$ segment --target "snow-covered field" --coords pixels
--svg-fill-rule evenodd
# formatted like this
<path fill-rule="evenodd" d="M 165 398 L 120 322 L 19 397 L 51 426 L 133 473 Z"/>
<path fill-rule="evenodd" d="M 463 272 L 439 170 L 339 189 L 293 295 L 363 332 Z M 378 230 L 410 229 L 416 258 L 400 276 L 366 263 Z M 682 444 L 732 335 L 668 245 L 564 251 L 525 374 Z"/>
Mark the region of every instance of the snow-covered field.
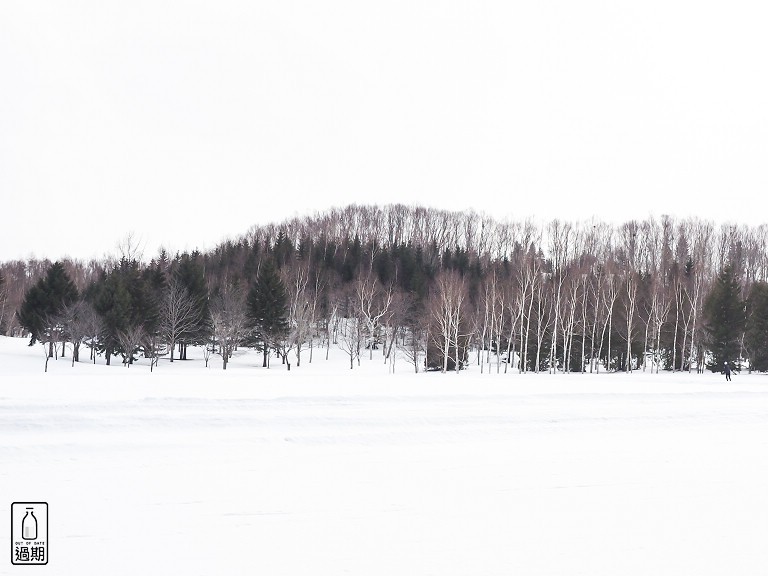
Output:
<path fill-rule="evenodd" d="M 411 374 L 403 361 L 391 375 L 378 356 L 350 372 L 342 355 L 325 362 L 323 354 L 289 373 L 278 364 L 262 370 L 258 353 L 240 352 L 224 373 L 215 357 L 207 370 L 199 359 L 171 364 L 164 360 L 152 375 L 145 364 L 126 368 L 53 361 L 44 375 L 42 347 L 27 348 L 25 340 L 0 338 L 0 538 L 8 555 L 10 505 L 14 500 L 49 502 L 50 562 L 42 571 L 52 574 L 212 574 L 499 575 L 763 574 L 768 564 L 768 376 L 739 374 L 727 385 L 720 374 L 481 375 L 475 367 L 461 374 Z M 0 575 L 28 570 L 0 558 Z"/>

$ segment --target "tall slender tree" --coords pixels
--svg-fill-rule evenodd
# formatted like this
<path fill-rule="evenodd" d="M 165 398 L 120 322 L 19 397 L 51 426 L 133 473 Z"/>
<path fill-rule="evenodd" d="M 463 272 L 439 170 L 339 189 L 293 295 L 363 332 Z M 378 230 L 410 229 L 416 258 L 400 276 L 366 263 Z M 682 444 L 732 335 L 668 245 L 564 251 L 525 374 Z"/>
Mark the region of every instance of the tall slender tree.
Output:
<path fill-rule="evenodd" d="M 206 276 L 201 254 L 195 250 L 191 253 L 185 253 L 175 259 L 173 277 L 184 288 L 194 304 L 194 315 L 195 321 L 178 340 L 179 359 L 187 360 L 187 348 L 189 344 L 196 345 L 204 345 L 210 341 L 211 323 L 211 318 L 209 302 L 209 291 L 206 282 Z"/>
<path fill-rule="evenodd" d="M 745 307 L 741 295 L 741 285 L 734 269 L 729 264 L 721 272 L 717 278 L 712 289 L 704 303 L 705 328 L 711 357 L 708 367 L 714 372 L 722 370 L 724 362 L 739 362 L 741 343 L 745 325 Z"/>
<path fill-rule="evenodd" d="M 252 329 L 252 336 L 254 344 L 263 351 L 263 366 L 268 367 L 269 349 L 278 349 L 280 341 L 287 336 L 289 328 L 288 321 L 288 293 L 272 261 L 268 260 L 262 264 L 258 275 L 247 296 L 247 313 L 248 321 Z"/>

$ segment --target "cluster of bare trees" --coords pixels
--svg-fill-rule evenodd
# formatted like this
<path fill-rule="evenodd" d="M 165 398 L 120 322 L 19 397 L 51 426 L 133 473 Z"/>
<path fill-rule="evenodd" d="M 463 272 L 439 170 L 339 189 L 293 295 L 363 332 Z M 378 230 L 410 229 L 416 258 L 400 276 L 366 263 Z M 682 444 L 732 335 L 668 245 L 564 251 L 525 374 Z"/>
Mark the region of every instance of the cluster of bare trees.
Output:
<path fill-rule="evenodd" d="M 705 301 L 719 272 L 728 267 L 736 272 L 745 301 L 753 285 L 768 282 L 768 226 L 719 225 L 697 219 L 647 218 L 614 226 L 599 222 L 500 222 L 486 215 L 394 206 L 353 206 L 279 224 L 256 227 L 237 241 L 228 241 L 207 254 L 182 255 L 200 267 L 208 307 L 200 307 L 200 294 L 193 296 L 188 285 L 167 274 L 165 284 L 153 291 L 151 320 L 133 321 L 115 329 L 115 346 L 132 358 L 137 349 L 175 361 L 175 352 L 192 342 L 222 356 L 224 368 L 237 346 L 256 346 L 264 352 L 265 366 L 273 353 L 288 368 L 313 360 L 315 347 L 341 349 L 353 369 L 365 355 L 370 362 L 377 356 L 393 370 L 399 357 L 415 369 L 460 370 L 474 361 L 482 372 L 573 372 L 609 370 L 688 370 L 704 368 L 709 347 Z M 0 264 L 0 325 L 6 334 L 20 333 L 16 314 L 26 290 L 46 271 L 42 262 Z M 254 314 L 247 293 L 267 260 L 275 265 L 286 302 L 276 329 L 254 335 Z M 109 272 L 110 264 L 66 262 L 67 271 L 81 293 Z M 104 342 L 92 325 L 70 329 L 70 342 Z M 90 317 L 83 309 L 74 316 Z M 70 318 L 61 326 L 78 324 Z"/>
<path fill-rule="evenodd" d="M 225 369 L 234 351 L 243 343 L 247 330 L 247 322 L 245 308 L 245 298 L 243 292 L 235 287 L 231 287 L 215 298 L 211 310 L 212 341 L 214 345 L 214 349 L 222 358 L 224 370 Z"/>
<path fill-rule="evenodd" d="M 513 366 L 520 372 L 537 371 L 661 370 L 704 370 L 708 348 L 703 305 L 716 274 L 726 266 L 738 268 L 744 297 L 754 283 L 767 281 L 768 228 L 763 226 L 753 229 L 728 225 L 718 229 L 710 222 L 691 220 L 679 222 L 667 217 L 627 222 L 619 227 L 594 222 L 577 224 L 555 221 L 540 227 L 528 222 L 505 228 L 505 236 L 515 248 L 500 259 L 476 255 L 480 273 L 448 267 L 438 268 L 428 295 L 428 313 L 420 315 L 419 322 L 399 323 L 403 353 L 413 358 L 423 349 L 428 367 L 458 370 L 468 362 L 467 349 L 474 347 L 481 371 Z M 342 346 L 350 356 L 350 366 L 364 338 L 373 339 L 376 322 L 390 314 L 389 305 L 401 293 L 382 286 L 378 310 L 371 312 L 372 283 L 369 275 L 361 275 L 356 286 L 360 310 L 345 331 Z"/>
<path fill-rule="evenodd" d="M 652 248 L 642 243 L 669 241 L 674 254 L 691 246 L 704 234 L 712 245 L 705 264 L 714 269 L 720 269 L 735 257 L 743 264 L 746 283 L 765 278 L 768 270 L 768 223 L 755 227 L 728 223 L 719 225 L 693 217 L 680 221 L 666 216 L 630 221 L 617 227 L 595 220 L 577 223 L 500 220 L 472 211 L 458 212 L 397 204 L 381 206 L 352 205 L 307 217 L 296 217 L 280 223 L 253 227 L 241 240 L 250 246 L 269 244 L 282 236 L 297 247 L 307 238 L 328 243 L 356 237 L 379 248 L 401 245 L 432 247 L 439 254 L 446 250 L 462 249 L 482 260 L 499 260 L 510 257 L 521 245 L 527 247 L 536 242 L 536 249 L 555 248 L 576 231 L 583 237 L 590 228 L 601 231 L 591 239 L 598 244 L 588 248 L 601 248 L 600 244 L 616 245 L 628 233 L 658 235 L 667 234 L 665 238 L 637 238 L 636 247 L 646 258 Z"/>
<path fill-rule="evenodd" d="M 474 314 L 478 350 L 498 350 L 505 344 L 505 363 L 515 363 L 519 371 L 596 371 L 602 367 L 630 371 L 637 368 L 658 370 L 662 364 L 673 370 L 690 369 L 694 364 L 701 365 L 702 341 L 696 329 L 701 323 L 702 284 L 711 280 L 715 270 L 711 253 L 714 228 L 710 223 L 692 222 L 676 223 L 663 217 L 660 221 L 629 222 L 617 228 L 601 224 L 579 225 L 555 221 L 539 228 L 527 227 L 526 238 L 532 240 L 529 251 L 520 251 L 510 262 L 511 272 L 500 283 L 498 267 L 483 282 L 483 289 Z M 546 253 L 535 248 L 547 245 Z M 487 352 L 485 364 L 491 360 Z M 739 249 L 733 244 L 728 250 Z"/>
<path fill-rule="evenodd" d="M 30 288 L 44 276 L 53 263 L 48 260 L 31 259 L 27 260 L 17 260 L 0 263 L 0 277 L 3 281 L 0 285 L 0 333 L 9 336 L 16 336 L 21 335 L 23 329 L 19 322 L 17 314 L 25 295 Z M 69 259 L 64 259 L 63 264 L 69 277 L 74 283 L 78 290 L 83 291 L 98 275 L 103 268 L 102 264 L 94 260 L 85 262 Z"/>

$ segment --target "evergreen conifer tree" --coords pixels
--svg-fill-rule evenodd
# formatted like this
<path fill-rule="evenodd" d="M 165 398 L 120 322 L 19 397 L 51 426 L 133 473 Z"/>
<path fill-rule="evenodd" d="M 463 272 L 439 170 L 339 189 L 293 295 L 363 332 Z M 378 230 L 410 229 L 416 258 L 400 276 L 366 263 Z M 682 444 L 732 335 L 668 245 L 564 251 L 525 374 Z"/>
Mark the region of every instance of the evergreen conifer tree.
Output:
<path fill-rule="evenodd" d="M 745 314 L 744 303 L 741 297 L 741 288 L 739 280 L 732 266 L 726 266 L 720 273 L 704 303 L 704 328 L 707 336 L 711 358 L 708 366 L 712 372 L 722 371 L 724 362 L 738 362 L 741 341 L 745 324 Z"/>
<path fill-rule="evenodd" d="M 102 332 L 99 339 L 98 351 L 104 353 L 107 365 L 111 364 L 111 356 L 120 351 L 120 345 L 118 337 L 119 333 L 128 329 L 130 322 L 130 296 L 119 274 L 114 271 L 104 274 L 94 287 L 92 298 L 93 307 L 102 319 Z"/>
<path fill-rule="evenodd" d="M 59 314 L 66 306 L 76 301 L 79 297 L 77 288 L 67 274 L 61 262 L 56 262 L 47 270 L 46 275 L 27 291 L 18 313 L 19 322 L 31 335 L 30 345 L 34 344 L 39 339 L 43 323 L 46 318 L 52 318 Z"/>
<path fill-rule="evenodd" d="M 749 370 L 768 371 L 768 283 L 758 282 L 753 285 L 747 303 L 747 315 L 744 341 L 750 363 Z"/>
<path fill-rule="evenodd" d="M 111 356 L 116 353 L 130 354 L 129 362 L 133 352 L 124 350 L 120 341 L 120 334 L 127 334 L 130 330 L 140 327 L 146 330 L 152 330 L 159 318 L 156 301 L 152 296 L 147 277 L 140 273 L 138 261 L 123 258 L 113 270 L 104 274 L 91 290 L 90 296 L 95 310 L 99 313 L 103 322 L 103 331 L 100 339 L 99 350 L 105 353 L 107 364 L 110 364 Z"/>
<path fill-rule="evenodd" d="M 196 320 L 195 324 L 181 340 L 179 357 L 182 361 L 187 359 L 187 344 L 199 345 L 207 343 L 210 338 L 211 327 L 209 297 L 208 288 L 206 284 L 204 270 L 200 260 L 200 253 L 196 251 L 191 254 L 184 253 L 177 260 L 177 266 L 174 273 L 175 277 L 181 284 L 194 301 L 196 310 L 195 316 Z"/>
<path fill-rule="evenodd" d="M 263 351 L 264 356 L 263 363 L 264 368 L 268 365 L 268 354 L 270 347 L 275 348 L 280 339 L 288 333 L 288 297 L 286 289 L 278 274 L 274 265 L 271 261 L 267 261 L 262 264 L 256 281 L 250 289 L 247 299 L 247 309 L 248 319 L 253 331 L 254 344 Z"/>

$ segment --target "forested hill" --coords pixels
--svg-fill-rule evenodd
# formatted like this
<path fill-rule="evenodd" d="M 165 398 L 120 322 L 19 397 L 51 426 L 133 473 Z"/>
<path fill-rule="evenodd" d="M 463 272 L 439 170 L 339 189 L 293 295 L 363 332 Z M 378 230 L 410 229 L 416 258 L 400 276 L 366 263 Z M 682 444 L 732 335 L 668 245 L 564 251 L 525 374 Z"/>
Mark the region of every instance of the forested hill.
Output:
<path fill-rule="evenodd" d="M 726 360 L 748 360 L 750 367 L 768 369 L 768 288 L 768 226 L 722 225 L 696 219 L 649 218 L 613 225 L 597 221 L 571 222 L 499 221 L 488 215 L 399 205 L 353 206 L 258 227 L 205 253 L 159 254 L 141 261 L 129 246 L 110 260 L 85 262 L 66 260 L 56 267 L 47 261 L 17 261 L 0 264 L 0 331 L 12 335 L 41 332 L 40 318 L 57 316 L 77 302 L 92 311 L 95 323 L 86 337 L 94 354 L 169 354 L 189 344 L 210 343 L 219 350 L 246 343 L 287 358 L 315 339 L 339 344 L 338 330 L 358 325 L 356 346 L 393 348 L 400 339 L 417 357 L 421 348 L 444 370 L 466 364 L 469 350 L 490 351 L 511 362 L 517 357 L 519 370 L 631 369 L 647 363 L 666 369 L 717 368 Z M 268 280 L 283 297 L 274 306 L 280 319 L 277 336 L 266 334 L 256 315 L 258 291 Z M 168 331 L 169 300 L 173 294 L 196 302 L 195 327 Z M 241 323 L 233 342 L 216 343 L 216 315 L 228 306 L 240 309 Z M 74 289 L 65 303 L 50 286 L 68 282 Z M 120 341 L 132 329 L 136 337 Z"/>

